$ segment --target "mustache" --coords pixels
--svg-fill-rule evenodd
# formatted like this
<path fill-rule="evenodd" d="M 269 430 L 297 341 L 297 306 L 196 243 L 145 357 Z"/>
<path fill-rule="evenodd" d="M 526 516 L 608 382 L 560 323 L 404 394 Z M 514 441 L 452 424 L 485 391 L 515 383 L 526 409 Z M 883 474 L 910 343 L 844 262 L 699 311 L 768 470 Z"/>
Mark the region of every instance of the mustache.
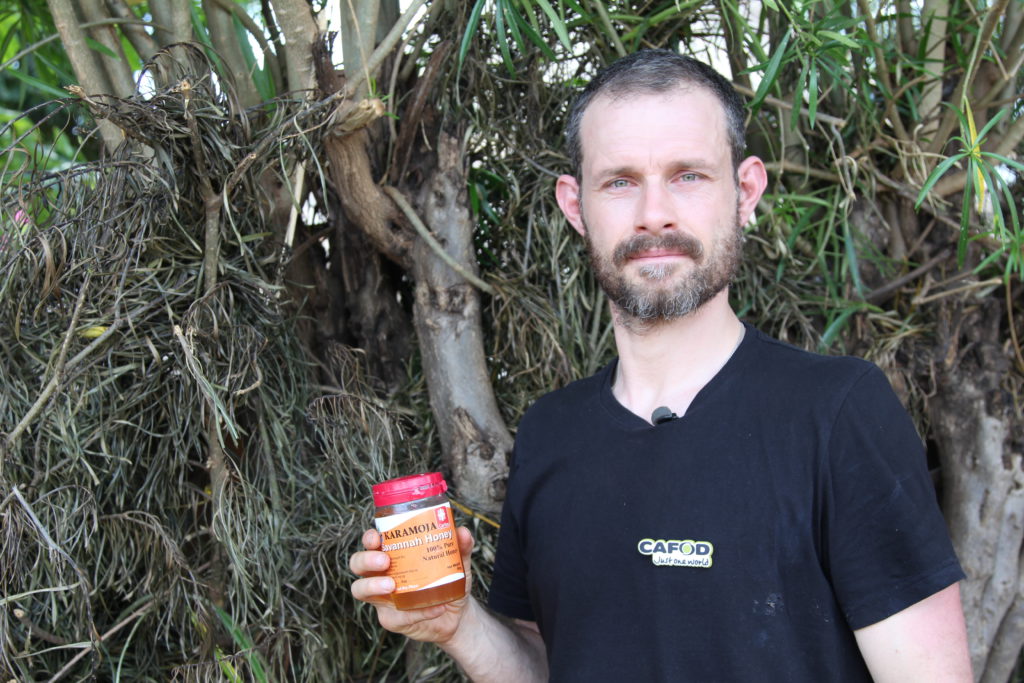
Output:
<path fill-rule="evenodd" d="M 644 252 L 657 249 L 677 252 L 698 262 L 702 259 L 704 249 L 700 241 L 688 234 L 677 232 L 669 232 L 657 236 L 649 234 L 637 234 L 625 240 L 617 245 L 612 255 L 612 261 L 617 266 L 622 266 L 630 259 Z"/>

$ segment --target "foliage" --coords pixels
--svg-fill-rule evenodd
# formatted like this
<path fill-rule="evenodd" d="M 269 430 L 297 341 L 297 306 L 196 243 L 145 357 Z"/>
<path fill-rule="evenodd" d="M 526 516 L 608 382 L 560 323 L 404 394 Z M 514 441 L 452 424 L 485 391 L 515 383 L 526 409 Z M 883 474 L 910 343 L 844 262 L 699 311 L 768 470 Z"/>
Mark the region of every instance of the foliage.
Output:
<path fill-rule="evenodd" d="M 19 679 L 93 676 L 115 680 L 310 680 L 459 679 L 445 657 L 381 633 L 370 610 L 352 604 L 346 563 L 369 519 L 371 482 L 440 465 L 439 420 L 431 411 L 421 356 L 405 358 L 400 382 L 385 378 L 368 336 L 329 325 L 372 292 L 324 303 L 315 301 L 316 279 L 344 280 L 342 252 L 355 250 L 325 149 L 342 106 L 330 90 L 306 101 L 292 93 L 277 25 L 251 2 L 227 24 L 239 48 L 238 61 L 216 47 L 209 17 L 192 2 L 193 47 L 155 52 L 152 84 L 128 96 L 42 101 L 73 78 L 56 40 L 18 57 L 18 76 L 0 72 L 0 97 L 11 118 L 4 130 L 0 206 L 0 432 L 0 513 L 5 541 L 0 561 L 0 667 Z M 601 65 L 640 47 L 669 47 L 727 67 L 750 104 L 750 148 L 768 162 L 772 184 L 747 235 L 747 260 L 732 297 L 744 318 L 804 348 L 865 355 L 884 367 L 937 451 L 933 407 L 943 365 L 980 349 L 997 349 L 1006 363 L 992 390 L 1021 423 L 1021 303 L 1020 146 L 1019 3 L 983 9 L 955 0 L 946 14 L 930 17 L 906 3 L 773 0 L 759 7 L 738 2 L 433 2 L 404 33 L 394 60 L 368 76 L 389 114 L 369 135 L 375 182 L 415 184 L 428 128 L 444 125 L 463 141 L 478 267 L 494 294 L 484 298 L 485 351 L 501 413 L 513 426 L 535 396 L 599 369 L 615 353 L 607 306 L 552 198 L 553 178 L 570 170 L 559 140 L 572 95 Z M 5 17 L 4 60 L 54 33 L 38 1 L 21 0 Z M 485 592 L 495 536 L 486 515 L 467 508 L 463 517 L 477 536 L 476 586 Z M 135 141 L 101 158 L 94 120 L 115 121 Z M 407 274 L 384 279 L 386 297 L 407 316 L 415 285 Z M 945 24 L 944 56 L 936 60 L 927 42 Z M 292 208 L 316 206 L 295 214 L 297 240 L 289 245 L 284 228 Z M 303 254 L 317 264 L 316 278 L 297 275 Z M 234 89 L 249 85 L 259 101 L 246 107 Z M 935 453 L 934 466 L 956 467 L 954 455 Z M 157 2 L 131 4 L 141 21 Z M 973 311 L 992 311 L 985 325 L 971 325 Z M 1006 444 L 1008 454 L 1024 450 L 1018 433 Z"/>
<path fill-rule="evenodd" d="M 357 652 L 370 650 L 365 626 L 342 617 L 354 612 L 343 575 L 344 558 L 363 529 L 370 482 L 395 473 L 389 457 L 396 445 L 379 439 L 403 420 L 374 405 L 367 411 L 356 358 L 343 351 L 328 359 L 350 393 L 306 416 L 310 365 L 294 334 L 295 314 L 281 296 L 278 243 L 267 227 L 268 183 L 278 176 L 281 163 L 310 153 L 304 134 L 281 132 L 300 112 L 280 101 L 272 116 L 243 117 L 212 80 L 209 65 L 198 58 L 182 76 L 191 85 L 104 104 L 131 134 L 145 140 L 156 163 L 125 150 L 103 161 L 54 172 L 37 171 L 4 197 L 1 216 L 12 237 L 0 254 L 0 315 L 9 334 L 0 351 L 0 417 L 6 432 L 0 476 L 5 540 L 2 577 L 5 610 L 0 613 L 4 668 L 19 679 L 90 673 L 111 680 L 137 680 L 144 676 L 207 681 L 218 671 L 232 676 L 344 680 Z M 229 187 L 215 261 L 218 282 L 207 289 L 207 214 L 201 191 L 205 181 Z M 293 651 L 301 654 L 300 675 L 284 673 Z M 211 419 L 220 426 L 218 444 L 203 439 Z M 324 456 L 323 439 L 353 457 Z M 302 120 L 315 126 L 325 114 L 315 109 Z M 215 471 L 218 459 L 226 474 L 218 485 Z"/>
<path fill-rule="evenodd" d="M 47 104 L 55 97 L 65 97 L 58 84 L 73 82 L 70 65 L 58 41 L 52 40 L 55 36 L 54 28 L 44 3 L 32 0 L 19 0 L 7 4 L 0 11 L 0 125 L 0 145 L 4 150 L 13 147 L 22 150 L 21 155 L 8 155 L 5 160 L 9 165 L 0 176 L 0 183 L 5 185 L 21 174 L 22 168 L 59 168 L 76 159 L 79 152 L 77 138 L 70 130 L 83 119 L 74 119 L 66 110 Z"/>

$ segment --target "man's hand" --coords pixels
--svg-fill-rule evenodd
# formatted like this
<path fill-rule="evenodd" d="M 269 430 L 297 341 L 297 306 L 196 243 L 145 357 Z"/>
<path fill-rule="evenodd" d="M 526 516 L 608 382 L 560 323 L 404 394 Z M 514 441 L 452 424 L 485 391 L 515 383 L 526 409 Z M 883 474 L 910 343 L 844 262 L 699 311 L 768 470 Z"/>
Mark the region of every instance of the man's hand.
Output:
<path fill-rule="evenodd" d="M 548 677 L 546 654 L 536 623 L 499 619 L 471 597 L 470 555 L 474 544 L 473 537 L 465 527 L 459 527 L 456 533 L 466 575 L 466 597 L 449 603 L 419 610 L 401 611 L 394 608 L 391 597 L 395 587 L 395 582 L 384 574 L 390 563 L 389 555 L 379 550 L 381 543 L 380 535 L 374 530 L 365 531 L 362 541 L 366 550 L 353 554 L 348 563 L 352 572 L 361 577 L 352 583 L 352 593 L 355 598 L 375 606 L 380 623 L 384 628 L 416 640 L 436 643 L 456 660 L 470 679 L 479 683 L 517 683 L 546 681 Z"/>
<path fill-rule="evenodd" d="M 387 630 L 402 634 L 414 640 L 444 644 L 451 640 L 460 625 L 468 603 L 471 585 L 470 556 L 475 541 L 467 528 L 459 527 L 456 532 L 466 578 L 466 597 L 449 603 L 418 610 L 402 611 L 395 609 L 391 596 L 395 588 L 394 580 L 384 575 L 390 563 L 390 557 L 380 550 L 381 542 L 379 533 L 372 529 L 365 532 L 362 538 L 363 545 L 366 550 L 353 554 L 349 562 L 350 570 L 361 578 L 353 582 L 351 590 L 354 598 L 375 605 L 380 623 Z"/>

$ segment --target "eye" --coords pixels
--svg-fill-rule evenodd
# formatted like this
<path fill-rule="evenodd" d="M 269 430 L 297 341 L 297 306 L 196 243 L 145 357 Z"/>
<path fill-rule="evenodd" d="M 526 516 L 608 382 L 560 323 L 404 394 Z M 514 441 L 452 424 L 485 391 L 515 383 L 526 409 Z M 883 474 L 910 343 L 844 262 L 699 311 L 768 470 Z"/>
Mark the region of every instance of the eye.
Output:
<path fill-rule="evenodd" d="M 679 175 L 679 179 L 684 182 L 693 182 L 699 179 L 698 174 L 691 172 L 684 172 Z"/>
<path fill-rule="evenodd" d="M 625 188 L 629 186 L 629 181 L 624 178 L 616 178 L 609 182 L 608 185 L 610 188 L 621 189 Z"/>

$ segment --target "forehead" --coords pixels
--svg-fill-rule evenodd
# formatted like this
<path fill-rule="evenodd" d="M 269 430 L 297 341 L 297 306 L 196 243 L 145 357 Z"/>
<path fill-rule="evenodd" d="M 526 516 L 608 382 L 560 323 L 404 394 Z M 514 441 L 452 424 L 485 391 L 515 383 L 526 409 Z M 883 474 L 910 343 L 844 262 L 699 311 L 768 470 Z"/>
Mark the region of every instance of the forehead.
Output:
<path fill-rule="evenodd" d="M 731 159 L 724 106 L 714 94 L 702 87 L 683 87 L 664 92 L 646 92 L 618 95 L 602 95 L 594 99 L 584 113 L 580 127 L 580 137 L 584 166 L 610 156 L 617 158 L 633 155 L 670 154 L 701 157 Z"/>

